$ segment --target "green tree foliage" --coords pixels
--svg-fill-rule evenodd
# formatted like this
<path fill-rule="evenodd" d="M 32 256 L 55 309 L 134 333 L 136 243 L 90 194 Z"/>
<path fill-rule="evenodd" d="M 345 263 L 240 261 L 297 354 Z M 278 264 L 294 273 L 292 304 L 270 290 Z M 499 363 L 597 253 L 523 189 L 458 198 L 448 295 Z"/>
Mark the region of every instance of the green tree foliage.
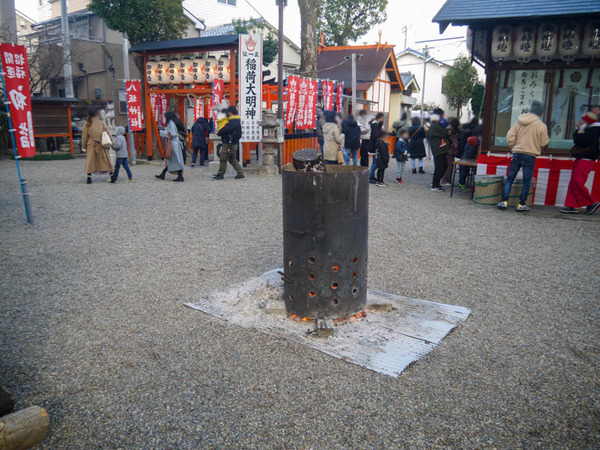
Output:
<path fill-rule="evenodd" d="M 241 19 L 237 19 L 232 22 L 234 26 L 234 32 L 238 34 L 249 34 L 253 32 L 258 32 L 263 35 L 263 61 L 264 65 L 269 65 L 276 59 L 278 52 L 278 39 L 274 38 L 271 33 L 267 30 L 265 25 L 261 21 L 255 20 L 246 21 Z"/>
<path fill-rule="evenodd" d="M 478 82 L 475 86 L 472 94 L 471 103 L 472 110 L 477 118 L 483 111 L 484 96 L 485 88 L 483 84 Z"/>
<path fill-rule="evenodd" d="M 176 39 L 183 37 L 188 23 L 183 11 L 181 0 L 90 0 L 89 9 L 101 17 L 109 28 L 125 34 L 132 44 L 149 41 Z"/>
<path fill-rule="evenodd" d="M 325 45 L 333 45 L 344 46 L 364 35 L 376 25 L 383 23 L 387 19 L 386 8 L 389 0 L 319 0 L 319 9 L 317 26 L 319 32 L 324 33 L 324 41 Z"/>
<path fill-rule="evenodd" d="M 476 70 L 472 65 L 470 59 L 464 56 L 459 56 L 455 61 L 453 65 L 448 71 L 444 79 L 444 94 L 447 98 L 447 102 L 451 108 L 457 111 L 457 116 L 460 119 L 462 107 L 468 104 L 472 97 L 474 89 L 478 81 L 478 75 Z"/>

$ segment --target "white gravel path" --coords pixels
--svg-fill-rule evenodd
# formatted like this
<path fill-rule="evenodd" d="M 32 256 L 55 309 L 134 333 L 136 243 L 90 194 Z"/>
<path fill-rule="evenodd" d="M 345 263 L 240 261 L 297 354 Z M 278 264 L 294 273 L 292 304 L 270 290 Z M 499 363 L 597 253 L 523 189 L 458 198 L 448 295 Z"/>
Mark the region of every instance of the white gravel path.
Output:
<path fill-rule="evenodd" d="M 46 448 L 377 448 L 486 447 L 591 448 L 600 446 L 600 360 L 598 294 L 600 287 L 600 216 L 559 217 L 555 209 L 539 209 L 528 216 L 474 205 L 462 191 L 456 198 L 428 190 L 429 175 L 407 175 L 405 186 L 371 187 L 369 288 L 471 308 L 473 314 L 435 350 L 394 379 L 340 361 L 309 349 L 228 324 L 182 306 L 200 295 L 243 282 L 281 264 L 281 180 L 250 175 L 244 180 L 213 181 L 199 171 L 186 170 L 186 183 L 154 180 L 157 166 L 133 166 L 135 182 L 84 184 L 83 159 L 70 161 L 24 162 L 22 171 L 29 180 L 36 226 L 26 227 L 13 161 L 0 160 L 0 383 L 12 391 L 21 407 L 37 404 L 48 409 L 52 428 L 44 443 Z"/>

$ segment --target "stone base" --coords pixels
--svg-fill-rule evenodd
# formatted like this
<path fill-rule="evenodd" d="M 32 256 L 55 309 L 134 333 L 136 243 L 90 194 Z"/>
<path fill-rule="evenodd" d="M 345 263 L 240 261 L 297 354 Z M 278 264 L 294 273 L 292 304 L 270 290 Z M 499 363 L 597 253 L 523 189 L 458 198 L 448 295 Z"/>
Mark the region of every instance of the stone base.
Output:
<path fill-rule="evenodd" d="M 260 167 L 259 172 L 260 175 L 269 176 L 275 175 L 279 175 L 278 167 L 274 166 L 262 166 L 264 167 Z"/>

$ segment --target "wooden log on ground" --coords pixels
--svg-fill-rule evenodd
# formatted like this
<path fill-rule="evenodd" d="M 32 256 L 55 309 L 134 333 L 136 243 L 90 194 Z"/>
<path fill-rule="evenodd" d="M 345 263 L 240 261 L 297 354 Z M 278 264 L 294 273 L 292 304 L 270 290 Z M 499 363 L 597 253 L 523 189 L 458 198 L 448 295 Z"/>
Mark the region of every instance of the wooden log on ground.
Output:
<path fill-rule="evenodd" d="M 18 450 L 30 448 L 32 446 L 41 443 L 50 427 L 49 417 L 44 409 L 38 406 L 33 406 L 4 416 L 0 418 L 0 450 Z"/>
<path fill-rule="evenodd" d="M 292 156 L 294 168 L 299 172 L 322 173 L 326 171 L 324 161 L 322 155 L 317 149 L 302 149 L 294 152 Z"/>
<path fill-rule="evenodd" d="M 0 417 L 13 411 L 15 404 L 13 399 L 9 392 L 0 386 Z"/>

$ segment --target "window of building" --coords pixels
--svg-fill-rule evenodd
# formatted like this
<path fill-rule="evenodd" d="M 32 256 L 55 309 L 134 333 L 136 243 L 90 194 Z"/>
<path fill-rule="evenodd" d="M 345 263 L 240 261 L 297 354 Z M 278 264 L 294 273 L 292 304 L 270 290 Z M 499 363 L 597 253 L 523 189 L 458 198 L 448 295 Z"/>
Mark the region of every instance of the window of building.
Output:
<path fill-rule="evenodd" d="M 600 69 L 580 68 L 568 68 L 570 69 L 512 70 L 501 71 L 498 75 L 497 82 L 496 108 L 493 131 L 493 146 L 499 149 L 503 148 L 507 149 L 506 135 L 512 124 L 516 122 L 519 115 L 528 111 L 529 106 L 533 100 L 539 100 L 544 104 L 545 110 L 542 120 L 548 125 L 550 138 L 549 149 L 557 150 L 561 153 L 567 153 L 573 144 L 572 137 L 583 114 L 591 108 L 600 106 Z"/>
<path fill-rule="evenodd" d="M 236 1 L 238 0 L 218 0 L 219 3 L 225 4 L 233 6 L 236 6 Z"/>
<path fill-rule="evenodd" d="M 441 81 L 441 92 L 443 95 L 445 90 L 446 84 L 446 77 L 444 76 L 442 76 Z"/>
<path fill-rule="evenodd" d="M 127 114 L 127 106 L 125 90 L 123 89 L 119 89 L 118 92 L 118 105 L 119 103 L 118 110 L 119 114 Z"/>

